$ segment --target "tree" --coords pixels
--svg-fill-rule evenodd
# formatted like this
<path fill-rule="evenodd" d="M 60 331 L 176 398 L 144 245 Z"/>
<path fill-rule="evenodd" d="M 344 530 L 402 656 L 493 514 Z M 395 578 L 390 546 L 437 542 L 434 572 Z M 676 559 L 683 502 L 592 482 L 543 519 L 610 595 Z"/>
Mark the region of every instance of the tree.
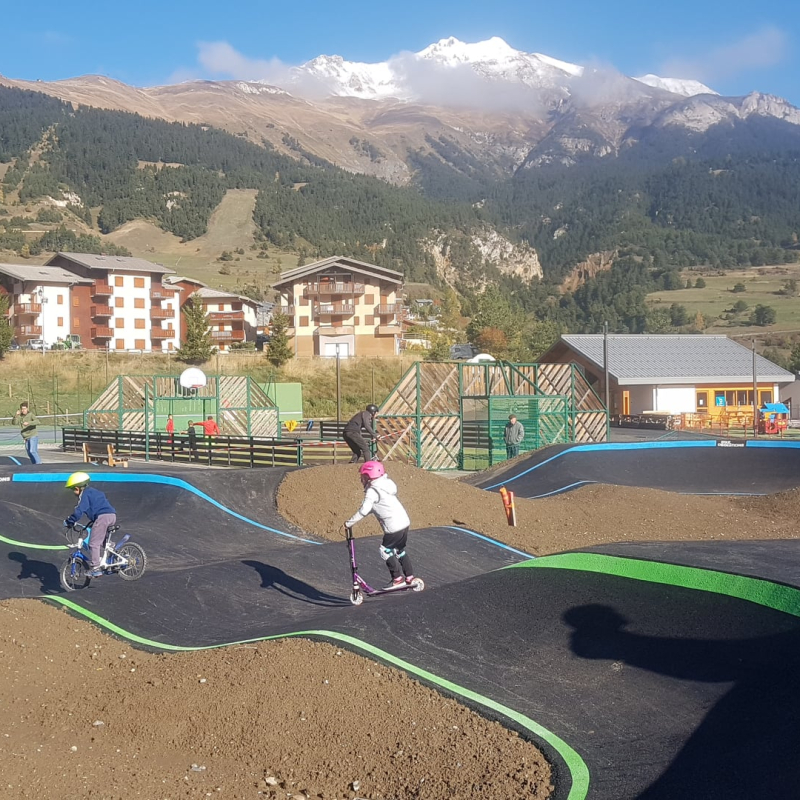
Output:
<path fill-rule="evenodd" d="M 484 328 L 493 328 L 503 332 L 507 343 L 522 330 L 524 317 L 515 309 L 510 304 L 502 294 L 500 288 L 495 285 L 489 285 L 483 293 L 475 300 L 475 311 L 467 328 L 467 333 L 470 341 L 476 342 L 478 336 Z"/>
<path fill-rule="evenodd" d="M 695 283 L 695 288 L 702 289 L 702 288 L 706 288 L 706 282 L 703 277 L 698 277 Z"/>
<path fill-rule="evenodd" d="M 446 333 L 440 332 L 432 331 L 429 338 L 431 347 L 426 351 L 425 358 L 426 361 L 445 361 L 450 359 L 451 347 L 453 343 L 452 337 Z"/>
<path fill-rule="evenodd" d="M 183 310 L 186 326 L 186 340 L 176 352 L 176 357 L 179 361 L 196 364 L 205 363 L 216 351 L 211 334 L 208 320 L 199 294 L 193 294 L 184 306 Z"/>
<path fill-rule="evenodd" d="M 9 307 L 7 295 L 0 295 L 0 359 L 10 347 L 13 337 L 13 330 L 6 315 Z"/>
<path fill-rule="evenodd" d="M 755 307 L 750 319 L 751 324 L 762 326 L 770 325 L 775 323 L 777 317 L 775 309 L 772 307 L 761 304 L 757 304 Z"/>
<path fill-rule="evenodd" d="M 737 282 L 731 290 L 734 293 L 741 293 L 746 291 L 745 285 L 741 282 Z"/>
<path fill-rule="evenodd" d="M 790 354 L 788 368 L 795 373 L 800 372 L 800 343 L 794 344 L 794 346 Z"/>
<path fill-rule="evenodd" d="M 269 343 L 267 347 L 267 358 L 271 364 L 277 367 L 281 367 L 294 356 L 287 331 L 289 324 L 289 318 L 284 314 L 279 312 L 273 314 Z"/>
<path fill-rule="evenodd" d="M 515 360 L 525 360 L 536 361 L 559 340 L 561 333 L 560 327 L 551 320 L 531 322 L 522 333 L 522 340 L 526 353 L 524 359 L 515 358 Z"/>
<path fill-rule="evenodd" d="M 457 294 L 452 288 L 448 288 L 445 293 L 441 308 L 440 323 L 440 328 L 448 331 L 454 333 L 454 339 L 459 338 L 463 338 L 463 332 L 461 328 L 462 312 L 461 303 Z"/>
<path fill-rule="evenodd" d="M 646 331 L 649 333 L 663 333 L 668 331 L 673 325 L 670 310 L 662 307 L 653 309 L 648 312 L 646 318 Z"/>
<path fill-rule="evenodd" d="M 681 304 L 674 303 L 670 305 L 669 313 L 671 326 L 676 327 L 681 327 L 689 324 L 689 315 L 685 306 Z"/>
<path fill-rule="evenodd" d="M 735 302 L 732 307 L 732 311 L 736 314 L 740 314 L 747 310 L 748 305 L 745 301 L 740 299 Z"/>
<path fill-rule="evenodd" d="M 483 328 L 477 336 L 474 341 L 476 345 L 481 352 L 488 353 L 496 358 L 505 358 L 508 354 L 508 341 L 504 332 L 497 328 Z"/>

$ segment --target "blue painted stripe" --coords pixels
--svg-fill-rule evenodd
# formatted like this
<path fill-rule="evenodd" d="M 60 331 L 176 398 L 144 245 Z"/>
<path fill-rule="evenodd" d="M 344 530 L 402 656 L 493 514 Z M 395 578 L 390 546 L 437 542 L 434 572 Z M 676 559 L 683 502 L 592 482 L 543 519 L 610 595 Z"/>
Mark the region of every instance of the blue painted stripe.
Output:
<path fill-rule="evenodd" d="M 468 529 L 456 526 L 444 526 L 450 529 L 464 533 L 489 543 L 523 557 L 527 559 L 531 559 L 537 557 L 505 544 L 497 540 Z"/>
<path fill-rule="evenodd" d="M 309 544 L 320 545 L 324 543 L 305 538 L 261 524 L 242 515 L 223 505 L 186 481 L 174 477 L 155 474 L 127 473 L 88 473 L 93 481 L 97 483 L 144 483 L 168 485 L 183 489 L 197 496 L 235 518 L 253 526 L 279 535 Z M 66 481 L 70 473 L 48 473 L 33 472 L 29 473 L 17 473 L 12 476 L 12 480 L 16 482 L 35 483 L 52 483 Z"/>
<path fill-rule="evenodd" d="M 793 448 L 795 449 L 800 448 L 800 442 L 790 441 L 773 441 L 751 440 L 746 441 L 746 447 L 767 448 Z"/>
<path fill-rule="evenodd" d="M 15 457 L 11 456 L 8 457 L 17 465 L 21 465 L 23 463 Z"/>
<path fill-rule="evenodd" d="M 716 447 L 716 440 L 704 441 L 685 440 L 687 441 L 659 441 L 635 443 L 603 443 L 578 445 L 562 451 L 551 457 L 517 474 L 502 481 L 484 488 L 488 491 L 510 483 L 559 458 L 575 452 L 589 453 L 594 452 L 657 449 L 694 448 L 701 447 Z"/>

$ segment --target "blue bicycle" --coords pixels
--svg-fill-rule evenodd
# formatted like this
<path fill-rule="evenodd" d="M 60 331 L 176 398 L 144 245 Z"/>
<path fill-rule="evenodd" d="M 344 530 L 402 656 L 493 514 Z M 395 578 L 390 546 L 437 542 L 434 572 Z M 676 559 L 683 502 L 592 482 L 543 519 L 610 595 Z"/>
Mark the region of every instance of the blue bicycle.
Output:
<path fill-rule="evenodd" d="M 142 546 L 130 541 L 129 535 L 125 535 L 116 544 L 111 537 L 119 531 L 120 525 L 109 526 L 103 548 L 103 552 L 100 567 L 105 575 L 118 574 L 122 579 L 130 581 L 137 580 L 144 574 L 147 564 L 147 558 Z M 88 586 L 91 581 L 89 564 L 88 543 L 91 526 L 76 525 L 63 529 L 72 552 L 60 569 L 60 584 L 65 591 L 70 592 L 82 589 Z"/>

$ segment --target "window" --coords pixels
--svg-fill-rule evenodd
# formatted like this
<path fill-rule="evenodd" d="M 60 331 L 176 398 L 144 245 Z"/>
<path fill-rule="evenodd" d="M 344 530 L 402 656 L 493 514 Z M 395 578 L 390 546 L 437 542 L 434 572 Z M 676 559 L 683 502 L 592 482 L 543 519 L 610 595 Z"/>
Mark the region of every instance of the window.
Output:
<path fill-rule="evenodd" d="M 134 288 L 144 288 L 145 286 L 145 282 L 144 278 L 140 277 L 135 277 L 134 280 Z"/>
<path fill-rule="evenodd" d="M 114 286 L 118 287 L 122 287 L 124 284 L 123 276 L 115 276 L 114 281 Z"/>
<path fill-rule="evenodd" d="M 696 397 L 696 407 L 697 411 L 708 411 L 708 392 L 702 391 L 704 392 L 697 392 Z M 623 413 L 629 413 L 628 411 Z"/>
<path fill-rule="evenodd" d="M 174 349 L 174 343 L 170 341 L 167 345 L 167 349 L 170 351 L 173 351 Z"/>
<path fill-rule="evenodd" d="M 761 406 L 765 403 L 769 403 L 773 402 L 773 394 L 771 390 L 760 390 L 759 393 Z"/>
<path fill-rule="evenodd" d="M 115 297 L 114 300 L 114 306 L 117 308 L 123 308 L 124 306 L 124 298 L 122 297 Z"/>
<path fill-rule="evenodd" d="M 307 316 L 301 316 L 299 319 L 299 323 L 300 327 L 308 327 L 309 325 L 309 317 Z"/>
<path fill-rule="evenodd" d="M 142 309 L 145 307 L 145 303 L 144 298 L 135 298 L 134 301 L 134 307 L 138 309 Z"/>
<path fill-rule="evenodd" d="M 78 307 L 80 305 L 79 298 L 78 296 L 74 296 L 73 299 L 73 305 L 74 307 Z"/>
<path fill-rule="evenodd" d="M 309 306 L 310 300 L 309 302 L 309 298 L 305 297 L 301 297 L 299 303 L 300 306 L 304 306 L 305 307 Z"/>
<path fill-rule="evenodd" d="M 125 344 L 124 339 L 116 339 L 115 342 L 115 349 L 118 350 L 124 350 L 125 348 Z"/>
<path fill-rule="evenodd" d="M 736 394 L 737 394 L 737 405 L 742 406 L 748 405 L 752 405 L 752 391 L 748 392 L 747 390 L 738 390 Z M 749 400 L 747 399 L 749 394 Z"/>
<path fill-rule="evenodd" d="M 113 321 L 115 322 L 114 328 L 120 329 L 124 328 L 124 319 L 122 318 L 117 318 Z"/>
<path fill-rule="evenodd" d="M 59 327 L 63 327 L 64 324 L 63 317 L 58 317 L 57 320 L 57 326 Z"/>
<path fill-rule="evenodd" d="M 360 318 L 357 316 L 355 316 L 354 319 L 354 325 L 357 326 L 360 324 Z"/>
<path fill-rule="evenodd" d="M 80 327 L 80 320 L 78 317 L 74 317 L 73 320 L 73 328 L 76 329 Z"/>
<path fill-rule="evenodd" d="M 375 318 L 373 315 L 369 315 L 365 317 L 365 325 L 370 326 L 374 325 L 375 323 Z"/>
<path fill-rule="evenodd" d="M 59 295 L 61 294 L 57 295 L 57 303 L 58 305 L 62 305 L 63 303 L 63 295 Z"/>
<path fill-rule="evenodd" d="M 135 350 L 136 349 L 142 350 L 146 349 L 146 345 L 145 340 L 140 339 L 136 339 L 134 343 Z"/>
<path fill-rule="evenodd" d="M 134 322 L 135 329 L 143 329 L 146 327 L 144 319 L 135 319 Z"/>
<path fill-rule="evenodd" d="M 374 294 L 367 294 L 369 295 L 365 295 L 365 301 L 366 305 L 375 305 L 375 298 Z"/>

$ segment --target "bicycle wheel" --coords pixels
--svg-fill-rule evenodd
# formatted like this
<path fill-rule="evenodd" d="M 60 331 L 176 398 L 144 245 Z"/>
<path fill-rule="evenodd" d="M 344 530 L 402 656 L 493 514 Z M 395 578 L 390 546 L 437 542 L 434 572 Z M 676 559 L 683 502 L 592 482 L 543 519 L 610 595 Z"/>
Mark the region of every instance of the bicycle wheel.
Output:
<path fill-rule="evenodd" d="M 118 554 L 127 561 L 126 566 L 120 569 L 118 573 L 124 580 L 132 581 L 140 579 L 145 571 L 147 563 L 147 558 L 145 552 L 137 543 L 129 542 L 118 549 Z"/>
<path fill-rule="evenodd" d="M 59 571 L 60 584 L 65 591 L 70 592 L 85 588 L 91 581 L 86 564 L 82 559 L 70 557 L 64 563 Z"/>

